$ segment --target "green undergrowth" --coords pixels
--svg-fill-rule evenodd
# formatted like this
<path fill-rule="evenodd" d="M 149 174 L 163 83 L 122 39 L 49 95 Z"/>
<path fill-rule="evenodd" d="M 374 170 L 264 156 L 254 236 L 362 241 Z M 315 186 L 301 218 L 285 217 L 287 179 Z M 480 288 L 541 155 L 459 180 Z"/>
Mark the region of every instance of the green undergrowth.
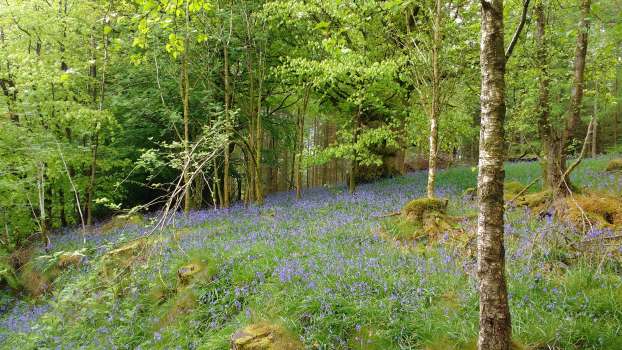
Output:
<path fill-rule="evenodd" d="M 355 199 L 345 193 L 321 192 L 305 194 L 305 201 L 297 203 L 290 197 L 267 202 L 265 208 L 240 208 L 150 236 L 144 252 L 106 276 L 106 253 L 89 252 L 89 265 L 60 272 L 49 292 L 30 300 L 31 305 L 48 305 L 47 311 L 30 323 L 29 329 L 13 329 L 6 322 L 0 327 L 1 349 L 41 349 L 51 348 L 124 349 L 229 349 L 231 335 L 248 325 L 273 324 L 291 334 L 308 349 L 474 349 L 478 326 L 478 308 L 473 241 L 456 242 L 451 234 L 441 234 L 433 241 L 413 241 L 406 243 L 415 249 L 404 249 L 379 233 L 383 228 L 404 235 L 413 225 L 399 217 L 377 218 L 381 214 L 399 211 L 410 201 L 423 195 L 426 174 L 420 173 L 361 187 Z M 527 208 L 509 208 L 506 215 L 506 247 L 508 283 L 515 349 L 622 349 L 622 267 L 619 250 L 603 255 L 598 246 L 579 246 L 583 234 L 545 218 L 534 217 Z M 475 235 L 475 201 L 461 197 L 464 190 L 473 186 L 476 175 L 470 167 L 450 169 L 439 173 L 439 197 L 448 198 L 445 214 L 454 218 L 456 227 L 469 239 Z M 586 160 L 574 176 L 580 186 L 603 185 L 603 171 L 608 159 Z M 538 163 L 508 164 L 508 180 L 527 184 L 539 174 Z M 619 181 L 614 177 L 606 186 L 619 196 Z M 132 242 L 126 240 L 107 249 L 119 249 Z"/>

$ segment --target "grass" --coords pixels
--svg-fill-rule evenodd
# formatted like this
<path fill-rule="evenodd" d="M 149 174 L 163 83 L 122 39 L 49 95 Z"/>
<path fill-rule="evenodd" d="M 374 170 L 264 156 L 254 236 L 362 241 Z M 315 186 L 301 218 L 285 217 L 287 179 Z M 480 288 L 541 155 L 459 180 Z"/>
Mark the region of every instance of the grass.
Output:
<path fill-rule="evenodd" d="M 83 250 L 79 233 L 71 232 L 54 240 L 55 251 L 81 250 L 89 255 L 87 264 L 62 272 L 53 284 L 52 293 L 27 301 L 4 296 L 5 313 L 0 320 L 0 347 L 5 349 L 72 348 L 167 349 L 171 348 L 228 349 L 231 335 L 250 324 L 274 324 L 296 337 L 310 349 L 472 349 L 478 326 L 478 299 L 475 287 L 475 257 L 464 248 L 441 239 L 418 249 L 401 249 L 377 234 L 382 222 L 376 217 L 399 210 L 409 201 L 424 195 L 425 177 L 424 172 L 361 186 L 355 196 L 325 189 L 306 190 L 303 201 L 295 201 L 292 192 L 269 195 L 263 208 L 238 206 L 231 209 L 195 212 L 188 217 L 181 216 L 164 232 L 150 239 L 149 250 L 132 262 L 114 282 L 101 277 L 106 263 L 103 254 L 148 231 L 139 225 L 130 225 L 93 238 Z M 566 242 L 578 242 L 583 237 L 575 228 L 546 219 L 535 219 L 526 209 L 508 209 L 506 221 L 507 265 L 514 340 L 525 349 L 622 349 L 622 268 L 619 249 L 603 252 L 604 246 L 576 248 Z M 464 190 L 476 184 L 476 172 L 467 167 L 449 169 L 439 174 L 437 196 L 449 199 L 448 215 L 470 217 L 462 224 L 464 231 L 474 233 L 475 202 L 461 197 Z M 622 196 L 622 181 L 619 175 L 603 173 L 609 158 L 587 159 L 572 177 L 580 185 Z M 507 180 L 527 184 L 539 175 L 538 163 L 507 164 Z M 202 271 L 189 281 L 180 282 L 178 269 L 199 263 Z"/>

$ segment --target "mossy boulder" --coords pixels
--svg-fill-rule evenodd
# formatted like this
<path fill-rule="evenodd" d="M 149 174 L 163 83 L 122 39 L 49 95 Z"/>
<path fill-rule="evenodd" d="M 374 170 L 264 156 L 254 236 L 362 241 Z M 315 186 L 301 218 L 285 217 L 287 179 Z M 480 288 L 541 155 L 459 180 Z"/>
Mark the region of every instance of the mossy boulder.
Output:
<path fill-rule="evenodd" d="M 402 213 L 406 219 L 415 222 L 422 223 L 425 215 L 431 213 L 446 213 L 448 203 L 448 199 L 432 198 L 420 198 L 409 201 L 403 208 Z"/>
<path fill-rule="evenodd" d="M 305 347 L 296 339 L 281 327 L 277 325 L 265 324 L 250 325 L 234 333 L 231 338 L 231 350 L 301 350 Z"/>
<path fill-rule="evenodd" d="M 612 159 L 608 164 L 606 168 L 606 171 L 622 171 L 622 159 Z"/>

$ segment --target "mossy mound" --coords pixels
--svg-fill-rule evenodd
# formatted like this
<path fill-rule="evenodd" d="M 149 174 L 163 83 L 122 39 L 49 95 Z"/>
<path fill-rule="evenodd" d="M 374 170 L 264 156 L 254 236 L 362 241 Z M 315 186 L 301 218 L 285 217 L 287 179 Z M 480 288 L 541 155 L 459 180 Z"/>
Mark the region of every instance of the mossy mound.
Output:
<path fill-rule="evenodd" d="M 419 198 L 411 201 L 406 204 L 399 216 L 392 216 L 386 219 L 383 223 L 379 235 L 391 241 L 395 241 L 399 246 L 410 246 L 413 241 L 424 241 L 428 244 L 449 239 L 462 243 L 470 240 L 466 238 L 466 233 L 461 227 L 462 219 L 447 215 L 448 200 L 442 199 Z"/>
<path fill-rule="evenodd" d="M 600 228 L 617 228 L 622 227 L 622 198 L 608 194 L 591 192 L 576 193 L 571 196 L 565 196 L 557 198 L 553 200 L 551 190 L 546 190 L 540 192 L 532 193 L 522 196 L 515 202 L 519 206 L 525 206 L 530 208 L 535 212 L 541 214 L 547 211 L 554 212 L 561 220 L 571 223 L 578 228 L 585 230 L 587 227 L 595 225 Z"/>
<path fill-rule="evenodd" d="M 304 348 L 302 344 L 293 336 L 281 327 L 277 325 L 269 324 L 257 324 L 250 325 L 234 333 L 231 338 L 231 350 L 300 350 Z"/>
<path fill-rule="evenodd" d="M 143 217 L 138 214 L 133 214 L 129 215 L 118 215 L 113 217 L 99 228 L 99 233 L 106 233 L 126 227 L 132 225 L 144 225 L 145 222 Z"/>
<path fill-rule="evenodd" d="M 106 278 L 110 278 L 114 277 L 118 274 L 128 271 L 136 260 L 141 256 L 147 246 L 147 239 L 137 239 L 121 246 L 106 253 L 102 258 L 102 275 Z"/>
<path fill-rule="evenodd" d="M 607 164 L 606 171 L 622 171 L 622 159 L 613 159 Z"/>
<path fill-rule="evenodd" d="M 545 207 L 548 202 L 552 199 L 552 192 L 549 190 L 539 191 L 541 192 L 528 193 L 523 195 L 516 199 L 515 204 L 519 206 L 525 206 L 530 208 L 537 212 L 547 209 L 543 207 Z"/>
<path fill-rule="evenodd" d="M 509 201 L 516 199 L 517 195 L 526 187 L 525 185 L 517 181 L 506 181 L 504 184 L 504 199 L 506 202 Z"/>
<path fill-rule="evenodd" d="M 409 201 L 403 208 L 402 213 L 407 220 L 418 223 L 422 223 L 423 219 L 426 214 L 434 213 L 445 214 L 447 209 L 448 203 L 448 199 L 428 198 L 420 198 Z"/>
<path fill-rule="evenodd" d="M 591 192 L 571 197 L 564 198 L 566 210 L 560 212 L 563 218 L 573 223 L 579 227 L 594 225 L 603 228 L 617 228 L 622 227 L 622 199 L 617 197 L 606 194 L 600 194 Z"/>

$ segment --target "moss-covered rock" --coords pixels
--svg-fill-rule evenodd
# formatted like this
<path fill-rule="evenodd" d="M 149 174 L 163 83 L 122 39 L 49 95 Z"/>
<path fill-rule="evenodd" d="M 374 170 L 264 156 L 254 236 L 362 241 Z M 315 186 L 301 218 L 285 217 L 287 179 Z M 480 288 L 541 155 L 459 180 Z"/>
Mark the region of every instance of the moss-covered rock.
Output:
<path fill-rule="evenodd" d="M 258 324 L 248 326 L 234 333 L 231 338 L 231 350 L 296 350 L 303 349 L 302 344 L 280 326 L 265 324 Z"/>
<path fill-rule="evenodd" d="M 606 171 L 622 171 L 622 159 L 612 159 L 608 164 L 606 168 Z"/>
<path fill-rule="evenodd" d="M 448 205 L 448 199 L 430 198 L 417 198 L 419 199 L 412 200 L 405 205 L 401 213 L 409 220 L 416 222 L 422 222 L 425 214 L 430 213 L 445 213 Z"/>

